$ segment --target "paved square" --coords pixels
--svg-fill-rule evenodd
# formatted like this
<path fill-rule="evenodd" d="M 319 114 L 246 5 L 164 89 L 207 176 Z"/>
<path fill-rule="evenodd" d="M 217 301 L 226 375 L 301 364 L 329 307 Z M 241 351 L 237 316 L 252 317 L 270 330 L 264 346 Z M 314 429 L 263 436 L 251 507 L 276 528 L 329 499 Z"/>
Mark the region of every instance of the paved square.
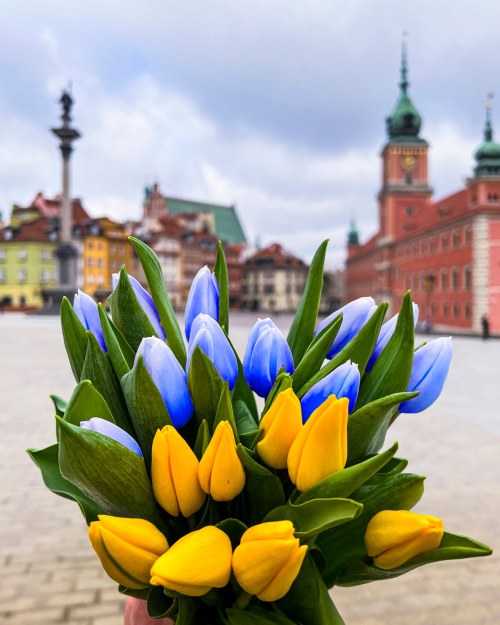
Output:
<path fill-rule="evenodd" d="M 52 405 L 48 395 L 53 392 L 68 399 L 75 383 L 64 351 L 58 319 L 0 314 L 0 439 L 1 461 L 0 497 L 1 507 L 0 561 L 2 566 L 0 589 L 0 623 L 7 625 L 121 625 L 122 601 L 116 590 L 116 585 L 105 576 L 88 542 L 85 524 L 76 504 L 55 496 L 44 487 L 38 470 L 25 452 L 26 447 L 45 447 L 55 441 Z M 452 369 L 443 396 L 425 414 L 401 415 L 389 433 L 388 442 L 399 440 L 399 456 L 411 459 L 408 470 L 427 476 L 426 491 L 416 510 L 442 517 L 449 532 L 467 534 L 496 548 L 499 543 L 500 489 L 500 342 L 456 337 Z M 489 558 L 448 562 L 422 568 L 395 580 L 335 591 L 335 602 L 348 625 L 499 625 L 500 607 L 497 596 L 500 585 L 500 557 L 495 554 Z M 247 315 L 233 317 L 231 334 L 242 353 L 247 333 L 256 318 Z M 284 328 L 290 319 L 282 318 Z"/>

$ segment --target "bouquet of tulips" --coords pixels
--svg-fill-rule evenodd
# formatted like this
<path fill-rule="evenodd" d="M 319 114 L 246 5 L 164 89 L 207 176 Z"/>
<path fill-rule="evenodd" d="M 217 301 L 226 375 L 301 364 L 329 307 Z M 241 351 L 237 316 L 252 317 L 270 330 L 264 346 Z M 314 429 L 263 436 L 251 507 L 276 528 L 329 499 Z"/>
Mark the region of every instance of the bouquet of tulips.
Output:
<path fill-rule="evenodd" d="M 387 430 L 400 413 L 421 412 L 439 397 L 452 359 L 450 338 L 436 339 L 414 350 L 414 330 L 418 310 L 407 293 L 398 314 L 384 323 L 388 303 L 376 305 L 371 297 L 359 298 L 317 323 L 327 241 L 320 246 L 311 265 L 303 296 L 286 339 L 271 319 L 258 320 L 250 334 L 242 363 L 229 340 L 228 273 L 223 248 L 220 244 L 213 273 L 206 267 L 200 270 L 191 287 L 185 314 L 187 348 L 167 293 L 158 259 L 141 240 L 130 238 L 148 281 L 149 292 L 122 268 L 109 299 L 111 316 L 83 292 L 62 303 L 61 318 L 65 345 L 77 385 L 68 401 L 53 395 L 58 443 L 45 449 L 28 451 L 41 471 L 46 485 L 55 493 L 77 501 L 88 524 L 90 541 L 108 576 L 118 584 L 120 592 L 146 600 L 151 618 L 172 617 L 178 625 L 294 625 L 343 624 L 328 590 L 336 585 L 350 586 L 399 576 L 421 565 L 441 560 L 488 555 L 491 549 L 471 539 L 445 532 L 440 518 L 409 512 L 423 494 L 423 477 L 406 472 L 407 461 L 396 457 L 397 443 L 384 449 Z M 259 411 L 254 393 L 263 398 Z"/>

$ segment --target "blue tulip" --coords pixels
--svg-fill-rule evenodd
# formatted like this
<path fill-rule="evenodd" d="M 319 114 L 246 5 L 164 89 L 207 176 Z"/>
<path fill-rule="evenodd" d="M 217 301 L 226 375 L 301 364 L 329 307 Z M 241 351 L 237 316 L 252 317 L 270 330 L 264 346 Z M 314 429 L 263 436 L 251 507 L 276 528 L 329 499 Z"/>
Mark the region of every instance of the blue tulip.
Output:
<path fill-rule="evenodd" d="M 452 348 L 451 337 L 443 337 L 429 342 L 415 352 L 411 376 L 406 390 L 410 392 L 418 391 L 419 395 L 415 398 L 402 403 L 399 407 L 400 413 L 416 413 L 425 410 L 438 398 L 442 390 L 448 373 L 452 355 Z"/>
<path fill-rule="evenodd" d="M 293 356 L 286 340 L 280 331 L 271 319 L 267 318 L 256 322 L 250 334 L 243 362 L 243 369 L 245 378 L 252 390 L 262 397 L 267 397 L 274 384 L 277 374 L 283 366 L 286 373 L 292 374 L 294 370 Z"/>
<path fill-rule="evenodd" d="M 129 449 L 141 457 L 143 457 L 142 452 L 137 442 L 125 431 L 113 423 L 104 419 L 98 417 L 94 417 L 89 420 L 80 422 L 80 427 L 94 431 L 95 431 L 112 439 Z"/>
<path fill-rule="evenodd" d="M 355 336 L 372 315 L 376 308 L 376 304 L 372 297 L 361 297 L 347 304 L 324 319 L 318 326 L 314 335 L 316 335 L 333 320 L 341 314 L 343 315 L 342 323 L 339 331 L 327 355 L 327 359 L 331 359 L 345 347 Z"/>
<path fill-rule="evenodd" d="M 79 292 L 75 295 L 73 304 L 74 310 L 85 329 L 90 330 L 95 337 L 103 351 L 107 351 L 107 349 L 102 330 L 97 304 L 93 298 L 80 290 L 77 291 Z"/>
<path fill-rule="evenodd" d="M 346 397 L 349 401 L 348 413 L 353 411 L 358 395 L 360 383 L 360 375 L 357 363 L 348 361 L 335 369 L 314 385 L 301 399 L 302 415 L 303 422 L 305 423 L 315 409 L 323 403 L 329 396 L 334 395 L 338 398 Z"/>
<path fill-rule="evenodd" d="M 394 333 L 399 313 L 398 313 L 382 325 L 375 347 L 366 367 L 367 372 L 371 370 L 375 362 L 376 361 Z M 414 328 L 417 324 L 419 311 L 418 304 L 412 303 L 413 308 Z"/>
<path fill-rule="evenodd" d="M 186 375 L 172 351 L 164 341 L 156 337 L 143 338 L 137 352 L 134 363 L 136 365 L 139 355 L 142 355 L 144 364 L 161 395 L 168 411 L 171 420 L 176 429 L 185 425 L 193 415 L 194 409 L 188 389 Z"/>
<path fill-rule="evenodd" d="M 221 377 L 228 382 L 230 391 L 232 390 L 237 379 L 238 375 L 238 363 L 234 352 L 225 334 L 217 322 L 210 316 L 202 313 L 197 316 L 193 322 L 191 328 L 191 339 L 189 343 L 188 357 L 185 371 L 189 371 L 192 354 L 196 346 L 200 348 L 212 362 Z"/>
<path fill-rule="evenodd" d="M 216 321 L 218 321 L 219 307 L 219 286 L 215 275 L 211 273 L 209 268 L 206 266 L 199 270 L 194 279 L 191 286 L 188 297 L 185 312 L 185 331 L 186 337 L 189 342 L 192 324 L 195 318 L 201 313 L 207 314 Z"/>
<path fill-rule="evenodd" d="M 128 278 L 140 305 L 147 316 L 157 337 L 165 341 L 166 337 L 165 331 L 161 325 L 160 318 L 153 299 L 147 290 L 145 290 L 139 282 L 132 276 L 128 275 Z M 112 286 L 114 291 L 119 281 L 119 274 L 112 274 Z"/>

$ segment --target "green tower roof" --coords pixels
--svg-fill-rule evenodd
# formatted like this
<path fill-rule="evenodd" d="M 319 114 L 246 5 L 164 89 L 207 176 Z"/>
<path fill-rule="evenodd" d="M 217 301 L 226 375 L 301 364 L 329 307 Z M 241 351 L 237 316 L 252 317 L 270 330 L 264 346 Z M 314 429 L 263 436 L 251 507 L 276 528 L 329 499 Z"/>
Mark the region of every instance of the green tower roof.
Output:
<path fill-rule="evenodd" d="M 500 145 L 494 141 L 491 113 L 492 107 L 490 100 L 486 105 L 486 115 L 484 133 L 484 141 L 476 151 L 474 156 L 477 164 L 474 171 L 476 177 L 492 176 L 496 177 L 500 176 Z"/>
<path fill-rule="evenodd" d="M 416 108 L 408 95 L 408 90 L 409 84 L 407 76 L 408 75 L 406 42 L 403 42 L 402 47 L 401 73 L 400 90 L 400 94 L 394 110 L 390 117 L 387 118 L 387 130 L 390 143 L 406 142 L 410 141 L 412 142 L 425 143 L 425 141 L 418 136 L 421 129 L 422 119 Z"/>

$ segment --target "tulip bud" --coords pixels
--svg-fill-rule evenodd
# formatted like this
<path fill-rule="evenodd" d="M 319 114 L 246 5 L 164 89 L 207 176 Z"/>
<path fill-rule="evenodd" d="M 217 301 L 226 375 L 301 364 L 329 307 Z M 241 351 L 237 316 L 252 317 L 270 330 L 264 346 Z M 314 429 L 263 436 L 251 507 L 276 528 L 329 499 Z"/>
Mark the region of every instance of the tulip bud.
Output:
<path fill-rule="evenodd" d="M 141 457 L 143 457 L 141 449 L 136 441 L 125 431 L 123 429 L 107 420 L 98 417 L 94 417 L 89 420 L 80 422 L 80 427 L 94 431 L 95 431 L 112 439 L 129 449 Z"/>
<path fill-rule="evenodd" d="M 347 345 L 354 337 L 368 320 L 376 309 L 375 302 L 372 297 L 361 297 L 347 304 L 330 315 L 319 324 L 314 335 L 318 335 L 320 331 L 341 314 L 343 317 L 340 329 L 327 355 L 327 359 L 331 359 Z"/>
<path fill-rule="evenodd" d="M 239 545 L 235 550 L 233 556 L 233 571 L 239 585 L 247 592 L 253 595 L 257 595 L 258 599 L 268 602 L 276 601 L 286 595 L 298 574 L 307 551 L 307 545 L 300 546 L 298 539 L 294 537 L 294 526 L 289 520 L 273 522 L 266 522 L 251 527 L 243 534 Z"/>
<path fill-rule="evenodd" d="M 334 395 L 339 399 L 345 396 L 349 402 L 348 412 L 351 413 L 354 409 L 358 394 L 360 385 L 360 375 L 357 363 L 348 361 L 335 369 L 315 384 L 301 399 L 302 417 L 304 424 L 310 416 L 330 395 Z"/>
<path fill-rule="evenodd" d="M 444 337 L 431 341 L 415 351 L 411 376 L 406 390 L 410 392 L 419 391 L 418 396 L 399 405 L 399 413 L 415 413 L 423 411 L 436 401 L 442 390 L 448 373 L 452 355 L 452 348 L 451 337 Z"/>
<path fill-rule="evenodd" d="M 413 558 L 438 548 L 444 532 L 442 520 L 432 516 L 419 514 L 404 510 L 385 510 L 375 515 L 368 524 L 365 535 L 365 544 L 368 555 L 374 558 L 374 564 L 380 568 L 387 570 L 396 568 Z"/>
<path fill-rule="evenodd" d="M 280 331 L 270 318 L 257 321 L 250 334 L 243 362 L 244 376 L 250 387 L 261 397 L 266 397 L 273 386 L 278 373 L 283 366 L 286 373 L 293 373 L 294 369 L 293 356 L 286 340 Z"/>
<path fill-rule="evenodd" d="M 399 312 L 382 325 L 375 347 L 371 355 L 366 367 L 367 372 L 371 370 L 375 362 L 376 361 L 394 333 L 399 314 Z M 414 327 L 416 327 L 419 312 L 418 305 L 413 302 L 412 301 L 414 323 Z"/>
<path fill-rule="evenodd" d="M 291 388 L 289 388 L 279 394 L 261 420 L 259 426 L 263 431 L 263 435 L 256 447 L 257 452 L 267 465 L 275 469 L 282 469 L 287 467 L 287 457 L 291 446 L 302 426 L 302 419 L 300 402 Z"/>
<path fill-rule="evenodd" d="M 237 454 L 234 434 L 231 426 L 228 421 L 221 421 L 217 426 L 210 442 L 202 457 L 199 467 L 199 481 L 202 489 L 216 501 L 229 501 L 233 499 L 243 490 L 245 483 L 245 474 L 243 465 Z"/>
<path fill-rule="evenodd" d="M 99 520 L 91 523 L 88 531 L 90 540 L 99 558 L 104 569 L 111 579 L 128 588 L 137 589 L 144 588 L 149 585 L 151 567 L 158 557 L 165 553 L 169 546 L 165 536 L 151 523 L 143 519 L 131 518 L 123 518 L 105 515 L 98 515 Z"/>
<path fill-rule="evenodd" d="M 188 517 L 201 508 L 206 496 L 200 486 L 198 476 L 199 462 L 192 450 L 175 428 L 166 425 L 162 430 L 157 431 L 153 441 L 151 475 L 154 495 L 159 504 L 170 514 L 174 516 L 182 515 Z"/>
<path fill-rule="evenodd" d="M 162 586 L 168 589 L 190 596 L 200 596 L 205 594 L 212 588 L 222 588 L 228 584 L 231 572 L 232 548 L 230 539 L 223 531 L 214 526 L 206 526 L 181 537 L 162 557 L 157 559 L 151 570 L 151 578 L 150 583 L 155 586 Z"/>
<path fill-rule="evenodd" d="M 189 371 L 192 353 L 197 345 L 212 362 L 221 377 L 228 382 L 230 391 L 232 390 L 237 379 L 238 375 L 238 365 L 236 357 L 232 348 L 225 334 L 217 322 L 206 314 L 199 314 L 192 324 L 191 329 L 186 371 Z"/>
<path fill-rule="evenodd" d="M 129 282 L 133 289 L 139 303 L 141 307 L 147 316 L 158 338 L 165 341 L 166 337 L 165 331 L 161 325 L 160 318 L 155 304 L 153 299 L 147 290 L 143 288 L 141 284 L 132 276 L 128 275 Z M 115 289 L 119 281 L 119 274 L 112 274 L 112 288 Z"/>
<path fill-rule="evenodd" d="M 159 391 L 167 408 L 171 421 L 176 428 L 180 428 L 188 422 L 193 415 L 194 409 L 188 389 L 186 375 L 172 351 L 164 341 L 155 337 L 143 338 L 137 352 L 134 364 L 136 364 L 138 357 L 142 355 L 144 364 L 152 379 Z"/>
<path fill-rule="evenodd" d="M 185 331 L 186 337 L 189 341 L 192 323 L 197 316 L 201 313 L 207 314 L 216 321 L 218 321 L 219 307 L 219 286 L 215 274 L 211 273 L 209 267 L 204 265 L 198 272 L 193 280 L 188 297 L 185 310 Z"/>
<path fill-rule="evenodd" d="M 298 434 L 291 446 L 287 460 L 289 477 L 299 491 L 303 492 L 309 489 L 322 479 L 344 468 L 347 458 L 347 434 L 348 402 L 347 398 L 337 399 L 332 395 L 325 400 L 312 414 Z"/>
<path fill-rule="evenodd" d="M 103 351 L 107 351 L 107 350 L 99 316 L 98 307 L 96 302 L 92 297 L 78 289 L 78 293 L 74 297 L 73 308 L 80 321 L 86 330 L 90 330 L 95 337 L 100 346 Z"/>

